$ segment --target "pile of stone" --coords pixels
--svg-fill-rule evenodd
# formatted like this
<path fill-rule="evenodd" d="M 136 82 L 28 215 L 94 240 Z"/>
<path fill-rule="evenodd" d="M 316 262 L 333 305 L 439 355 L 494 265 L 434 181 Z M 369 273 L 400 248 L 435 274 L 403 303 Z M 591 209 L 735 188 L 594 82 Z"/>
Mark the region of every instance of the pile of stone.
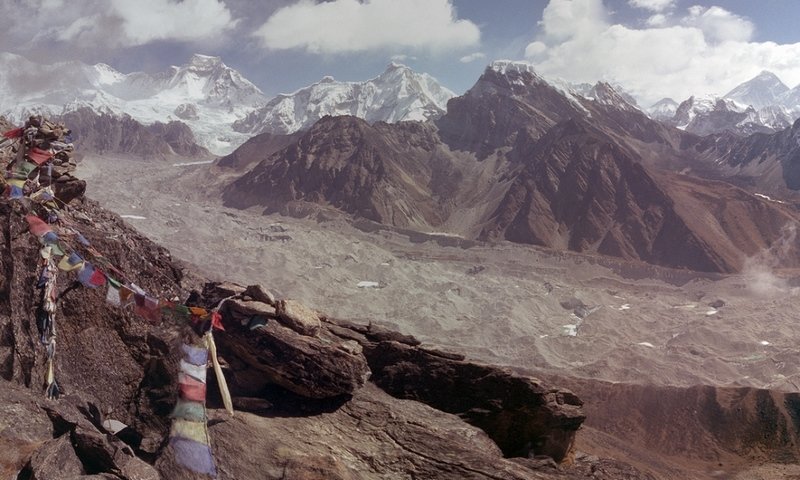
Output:
<path fill-rule="evenodd" d="M 53 186 L 56 195 L 66 202 L 85 191 L 85 183 L 77 180 L 72 174 L 78 167 L 73 157 L 74 147 L 70 136 L 71 132 L 63 123 L 53 122 L 39 115 L 29 117 L 22 127 L 5 131 L 1 159 L 6 168 L 6 181 L 9 186 L 10 196 L 33 193 L 43 187 Z"/>

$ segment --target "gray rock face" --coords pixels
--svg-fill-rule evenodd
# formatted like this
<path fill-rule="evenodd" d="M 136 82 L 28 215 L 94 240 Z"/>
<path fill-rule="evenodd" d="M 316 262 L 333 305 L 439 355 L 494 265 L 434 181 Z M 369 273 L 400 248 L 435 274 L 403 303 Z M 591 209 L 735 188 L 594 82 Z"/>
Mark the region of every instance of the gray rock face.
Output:
<path fill-rule="evenodd" d="M 361 342 L 373 373 L 372 381 L 389 393 L 398 397 L 420 401 L 440 410 L 454 414 L 487 433 L 507 457 L 529 457 L 544 455 L 560 462 L 567 461 L 572 453 L 576 433 L 585 419 L 580 399 L 572 392 L 544 387 L 538 380 L 513 374 L 494 367 L 466 361 L 463 357 L 414 344 L 407 339 L 383 340 L 383 331 L 375 336 L 369 329 L 330 319 L 334 333 L 347 337 L 355 337 Z"/>

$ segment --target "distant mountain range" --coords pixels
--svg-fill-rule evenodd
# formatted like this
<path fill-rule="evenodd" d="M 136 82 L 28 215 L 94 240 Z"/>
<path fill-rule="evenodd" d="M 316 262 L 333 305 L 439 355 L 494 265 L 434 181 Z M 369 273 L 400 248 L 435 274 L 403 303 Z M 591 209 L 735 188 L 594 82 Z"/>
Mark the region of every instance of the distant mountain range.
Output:
<path fill-rule="evenodd" d="M 443 87 L 430 75 L 416 73 L 406 66 L 392 62 L 380 76 L 364 82 L 337 82 L 331 76 L 291 94 L 282 94 L 269 101 L 265 106 L 252 112 L 234 124 L 234 130 L 254 135 L 260 133 L 287 134 L 307 129 L 324 116 L 353 115 L 371 123 L 382 121 L 391 123 L 409 120 L 423 121 L 441 116 L 445 113 L 448 100 L 456 95 Z"/>
<path fill-rule="evenodd" d="M 78 62 L 66 62 L 49 65 L 33 63 L 20 56 L 4 53 L 0 57 L 0 112 L 18 123 L 31 113 L 58 115 L 85 108 L 100 114 L 121 116 L 125 113 L 138 122 L 148 125 L 157 122 L 181 121 L 189 125 L 201 145 L 216 153 L 232 150 L 247 139 L 247 135 L 237 134 L 229 125 L 253 109 L 265 104 L 267 100 L 259 89 L 236 71 L 228 67 L 217 57 L 194 55 L 187 64 L 155 74 L 138 72 L 123 74 L 104 64 L 88 65 Z"/>
<path fill-rule="evenodd" d="M 493 61 L 469 91 L 457 97 L 429 76 L 393 63 L 380 76 L 365 82 L 337 82 L 328 77 L 296 92 L 267 100 L 259 89 L 217 58 L 195 55 L 188 64 L 157 74 L 122 74 L 105 65 L 90 66 L 74 62 L 42 67 L 15 55 L 0 55 L 0 110 L 18 120 L 33 111 L 59 115 L 73 127 L 85 151 L 206 157 L 211 153 L 232 152 L 216 163 L 229 171 L 219 178 L 237 178 L 224 187 L 224 202 L 230 206 L 305 215 L 324 209 L 398 227 L 494 242 L 505 240 L 645 261 L 664 266 L 723 272 L 739 271 L 747 258 L 781 238 L 783 225 L 800 220 L 791 203 L 800 201 L 797 144 L 800 123 L 792 121 L 800 110 L 791 104 L 797 93 L 766 72 L 731 91 L 725 98 L 693 97 L 679 104 L 666 98 L 644 113 L 629 94 L 608 83 L 574 85 L 541 77 L 530 63 L 509 61 Z"/>
<path fill-rule="evenodd" d="M 738 177 L 733 166 L 718 164 L 718 158 L 746 148 L 736 136 L 701 137 L 652 120 L 607 84 L 597 83 L 586 96 L 546 81 L 526 62 L 494 61 L 467 93 L 449 100 L 446 115 L 425 123 L 373 124 L 352 116 L 324 117 L 308 130 L 282 140 L 271 133 L 252 139 L 252 145 L 265 145 L 264 149 L 250 147 L 221 160 L 218 165 L 241 170 L 243 175 L 224 189 L 225 203 L 243 209 L 259 205 L 267 211 L 303 215 L 327 209 L 403 228 L 460 235 L 466 239 L 501 240 L 616 256 L 673 267 L 722 272 L 738 271 L 746 258 L 780 238 L 783 225 L 800 220 L 793 208 L 716 179 Z M 775 142 L 776 149 L 789 142 Z"/>
<path fill-rule="evenodd" d="M 327 76 L 314 85 L 268 100 L 257 87 L 238 72 L 224 64 L 220 58 L 196 54 L 185 64 L 154 74 L 139 72 L 123 74 L 104 64 L 90 65 L 72 61 L 49 65 L 37 64 L 17 55 L 0 52 L 0 113 L 18 123 L 33 112 L 55 116 L 85 108 L 101 115 L 127 116 L 144 125 L 179 121 L 187 124 L 201 146 L 216 154 L 230 153 L 254 134 L 264 132 L 283 134 L 306 129 L 325 115 L 356 115 L 371 122 L 382 121 L 423 120 L 440 116 L 445 112 L 447 101 L 455 95 L 440 85 L 429 75 L 416 73 L 407 67 L 393 63 L 380 76 L 365 82 L 338 82 Z"/>
<path fill-rule="evenodd" d="M 774 133 L 790 127 L 794 121 L 800 117 L 800 85 L 790 89 L 773 73 L 764 71 L 752 79 L 739 85 L 722 97 L 712 95 L 700 96 L 693 96 L 679 104 L 670 99 L 663 99 L 647 109 L 651 118 L 668 123 L 686 131 L 700 135 L 729 132 L 744 136 L 756 133 Z"/>

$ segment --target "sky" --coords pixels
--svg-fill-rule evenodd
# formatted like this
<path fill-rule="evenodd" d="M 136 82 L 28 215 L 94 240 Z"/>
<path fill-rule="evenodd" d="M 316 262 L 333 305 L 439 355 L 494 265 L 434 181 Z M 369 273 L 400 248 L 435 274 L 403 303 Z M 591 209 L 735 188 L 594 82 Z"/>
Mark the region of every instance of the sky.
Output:
<path fill-rule="evenodd" d="M 722 94 L 766 69 L 774 72 L 790 87 L 800 84 L 800 0 L 787 0 L 256 0 L 0 0 L 0 51 L 15 53 L 43 63 L 71 60 L 106 63 L 123 72 L 144 71 L 152 73 L 187 62 L 193 52 L 218 56 L 261 88 L 269 96 L 294 91 L 330 75 L 339 80 L 361 81 L 378 76 L 392 60 L 407 65 L 416 71 L 428 73 L 459 95 L 471 87 L 492 59 L 530 61 L 542 75 L 578 82 L 608 81 L 623 86 L 645 107 L 666 96 L 680 101 L 694 94 Z"/>

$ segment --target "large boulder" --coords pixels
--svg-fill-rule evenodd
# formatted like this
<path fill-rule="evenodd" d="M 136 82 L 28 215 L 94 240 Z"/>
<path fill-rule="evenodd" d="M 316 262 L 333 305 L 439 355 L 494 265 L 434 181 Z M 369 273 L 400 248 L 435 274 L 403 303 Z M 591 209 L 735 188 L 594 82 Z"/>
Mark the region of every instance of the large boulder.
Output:
<path fill-rule="evenodd" d="M 496 443 L 506 456 L 517 457 L 549 456 L 558 462 L 571 461 L 576 433 L 585 419 L 581 400 L 571 392 L 546 386 L 536 379 L 512 373 L 498 367 L 467 361 L 462 356 L 422 346 L 412 338 L 400 337 L 395 340 L 388 340 L 385 330 L 361 326 L 329 319 L 326 323 L 333 332 L 343 337 L 360 340 L 372 372 L 372 381 L 391 394 L 403 398 L 420 401 L 440 410 L 455 414 L 486 432 Z"/>

